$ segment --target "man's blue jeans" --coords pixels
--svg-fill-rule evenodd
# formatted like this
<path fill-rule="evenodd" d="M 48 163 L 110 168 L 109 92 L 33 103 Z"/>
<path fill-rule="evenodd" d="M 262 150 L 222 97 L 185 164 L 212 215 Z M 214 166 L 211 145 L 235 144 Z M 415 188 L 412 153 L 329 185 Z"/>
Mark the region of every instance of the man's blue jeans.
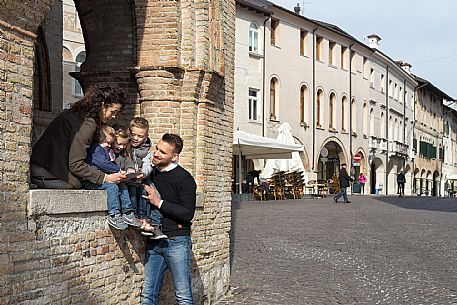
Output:
<path fill-rule="evenodd" d="M 166 240 L 149 240 L 147 246 L 145 258 L 144 273 L 144 281 L 142 294 L 143 298 L 143 305 L 158 305 L 160 293 L 166 270 L 170 270 L 174 287 L 175 295 L 179 305 L 193 305 L 193 299 L 191 285 L 190 265 L 192 257 L 191 252 L 191 241 L 190 236 L 180 236 L 176 237 L 172 237 Z"/>
<path fill-rule="evenodd" d="M 132 206 L 130 200 L 129 194 L 127 188 L 122 184 L 117 185 L 117 184 L 106 182 L 100 185 L 95 184 L 87 181 L 83 183 L 83 188 L 91 190 L 106 190 L 107 194 L 108 213 L 111 217 L 117 214 L 128 214 L 132 212 Z"/>
<path fill-rule="evenodd" d="M 344 202 L 348 202 L 349 201 L 347 195 L 347 188 L 345 187 L 343 187 L 339 193 L 334 197 L 336 202 L 341 196 L 343 196 Z"/>

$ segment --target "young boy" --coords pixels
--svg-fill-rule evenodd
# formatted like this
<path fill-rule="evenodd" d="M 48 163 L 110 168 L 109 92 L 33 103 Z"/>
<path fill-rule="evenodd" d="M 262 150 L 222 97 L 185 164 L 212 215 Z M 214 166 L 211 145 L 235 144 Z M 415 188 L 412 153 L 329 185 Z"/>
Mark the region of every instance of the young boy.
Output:
<path fill-rule="evenodd" d="M 123 230 L 127 229 L 128 225 L 136 227 L 140 227 L 141 223 L 135 218 L 127 189 L 120 188 L 117 184 L 106 182 L 100 185 L 95 184 L 86 180 L 83 185 L 85 189 L 106 190 L 108 197 L 108 212 L 109 216 L 108 220 L 108 224 L 116 229 Z M 110 145 L 115 141 L 116 137 L 114 129 L 108 125 L 104 125 L 101 129 L 100 139 L 99 143 L 94 143 L 90 148 L 87 156 L 86 163 L 96 167 L 107 174 L 119 172 L 121 168 L 114 162 L 115 158 L 115 154 Z M 119 199 L 121 204 L 121 209 L 119 206 Z"/>
<path fill-rule="evenodd" d="M 137 216 L 142 223 L 141 230 L 143 235 L 147 235 L 154 239 L 165 239 L 169 237 L 162 233 L 159 227 L 162 217 L 158 208 L 149 205 L 142 196 L 144 194 L 144 184 L 151 184 L 149 177 L 152 172 L 152 166 L 151 161 L 152 155 L 151 150 L 151 141 L 148 137 L 149 125 L 148 121 L 144 118 L 140 117 L 135 117 L 130 123 L 129 129 L 131 136 L 131 154 L 133 160 L 141 160 L 138 164 L 138 168 L 141 169 L 142 176 L 140 176 L 142 179 L 141 183 L 137 183 L 133 182 L 128 184 L 129 188 L 130 197 L 132 201 L 137 207 Z M 148 214 L 148 209 L 150 206 L 150 211 Z"/>

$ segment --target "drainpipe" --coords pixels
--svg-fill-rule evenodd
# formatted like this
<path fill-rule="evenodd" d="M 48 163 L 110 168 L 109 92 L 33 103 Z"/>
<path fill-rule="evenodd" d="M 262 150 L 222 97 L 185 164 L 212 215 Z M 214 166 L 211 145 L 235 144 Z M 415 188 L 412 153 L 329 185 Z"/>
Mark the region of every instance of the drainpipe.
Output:
<path fill-rule="evenodd" d="M 386 123 L 385 130 L 387 151 L 386 154 L 385 177 L 385 194 L 388 195 L 388 173 L 389 153 L 389 132 L 388 134 L 389 128 L 389 77 L 389 66 L 386 66 Z"/>
<path fill-rule="evenodd" d="M 352 54 L 351 45 L 349 48 L 349 99 L 349 146 L 350 158 L 349 163 L 350 161 L 350 168 L 352 168 L 353 164 L 352 141 L 352 134 L 353 130 L 352 121 L 353 121 L 352 116 L 352 74 L 351 76 L 352 68 Z"/>
<path fill-rule="evenodd" d="M 402 143 L 405 144 L 406 142 L 406 102 L 406 79 L 404 79 L 403 94 L 403 127 L 403 136 Z M 404 171 L 406 163 L 406 157 L 404 157 L 402 167 L 404 173 Z"/>
<path fill-rule="evenodd" d="M 266 25 L 267 21 L 271 19 L 271 17 L 267 17 L 264 21 L 263 26 L 263 38 L 264 42 L 263 51 L 263 71 L 262 75 L 263 79 L 263 101 L 262 112 L 262 136 L 265 136 L 265 129 L 266 121 L 265 117 L 266 99 L 266 94 L 265 90 L 266 86 L 265 82 L 266 80 L 266 74 L 265 70 L 266 64 L 266 45 L 267 47 L 266 40 Z"/>
<path fill-rule="evenodd" d="M 315 115 L 316 93 L 316 70 L 315 66 L 316 56 L 316 41 L 315 32 L 316 32 L 318 28 L 315 28 L 312 33 L 313 33 L 313 57 L 312 61 L 313 65 L 312 70 L 312 81 L 313 93 L 312 114 L 313 112 L 312 121 L 313 130 L 312 137 L 312 170 L 315 171 L 315 158 L 316 136 L 316 125 L 315 121 L 316 121 Z"/>

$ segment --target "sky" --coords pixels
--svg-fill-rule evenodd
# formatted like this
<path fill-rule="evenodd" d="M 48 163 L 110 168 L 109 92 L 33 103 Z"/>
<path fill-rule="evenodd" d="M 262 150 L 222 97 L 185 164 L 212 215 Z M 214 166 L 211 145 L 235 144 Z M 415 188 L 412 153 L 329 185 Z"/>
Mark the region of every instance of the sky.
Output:
<path fill-rule="evenodd" d="M 452 0 L 318 0 L 268 0 L 293 12 L 293 7 L 299 3 L 304 16 L 333 24 L 339 27 L 358 40 L 364 43 L 364 37 L 370 34 L 376 34 L 382 38 L 380 42 L 380 50 L 392 59 L 407 62 L 413 66 L 410 72 L 427 80 L 452 98 L 457 99 L 457 75 L 454 79 L 453 71 L 457 72 L 457 20 L 455 13 L 457 9 L 457 1 Z"/>

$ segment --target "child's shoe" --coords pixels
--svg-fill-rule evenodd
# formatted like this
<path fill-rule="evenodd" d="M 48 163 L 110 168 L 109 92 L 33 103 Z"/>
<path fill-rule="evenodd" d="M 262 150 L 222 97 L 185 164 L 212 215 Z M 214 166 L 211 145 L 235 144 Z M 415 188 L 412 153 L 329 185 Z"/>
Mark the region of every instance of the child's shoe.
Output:
<path fill-rule="evenodd" d="M 168 236 L 163 233 L 160 229 L 159 226 L 153 226 L 154 230 L 154 235 L 149 238 L 155 240 L 162 239 L 168 239 Z"/>
<path fill-rule="evenodd" d="M 133 213 L 128 213 L 130 214 L 126 214 L 122 215 L 122 217 L 123 221 L 127 224 L 135 227 L 140 228 L 142 224 L 141 223 L 134 215 Z"/>
<path fill-rule="evenodd" d="M 151 239 L 166 239 L 169 237 L 164 234 L 161 231 L 158 226 L 149 224 L 150 223 L 146 221 L 142 226 L 141 229 L 141 234 L 148 236 L 150 236 Z"/>
<path fill-rule="evenodd" d="M 120 214 L 117 214 L 113 216 L 108 216 L 108 224 L 112 227 L 119 230 L 124 230 L 128 228 L 128 226 L 125 222 Z"/>

